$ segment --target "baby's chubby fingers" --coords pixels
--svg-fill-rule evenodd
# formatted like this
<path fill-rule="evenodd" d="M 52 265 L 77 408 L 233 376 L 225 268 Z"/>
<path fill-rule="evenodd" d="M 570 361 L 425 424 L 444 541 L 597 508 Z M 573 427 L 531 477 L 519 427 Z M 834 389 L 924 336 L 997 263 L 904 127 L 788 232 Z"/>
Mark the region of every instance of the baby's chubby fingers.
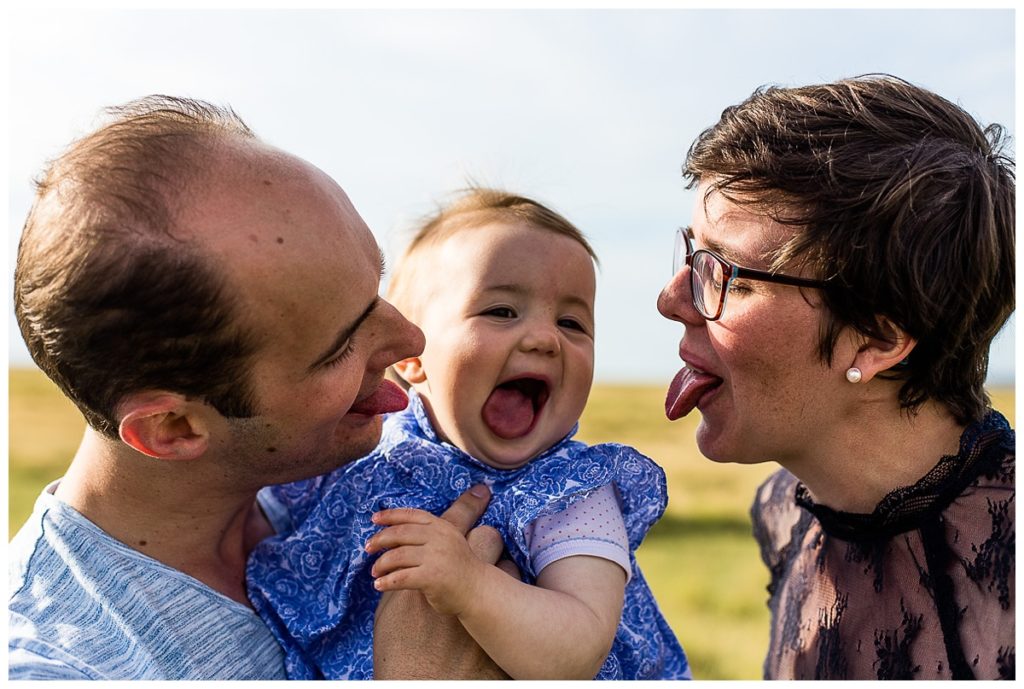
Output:
<path fill-rule="evenodd" d="M 391 526 L 381 530 L 369 538 L 364 546 L 367 553 L 375 553 L 385 549 L 390 549 L 402 546 L 411 546 L 422 545 L 428 541 L 430 536 L 430 529 L 428 525 L 403 523 L 396 526 Z"/>
<path fill-rule="evenodd" d="M 382 592 L 409 589 L 417 589 L 421 588 L 421 578 L 417 574 L 420 568 L 414 567 L 409 568 L 402 568 L 388 574 L 375 578 L 373 584 L 375 589 Z"/>
<path fill-rule="evenodd" d="M 387 526 L 407 523 L 412 524 L 429 524 L 439 519 L 432 514 L 423 510 L 412 508 L 395 508 L 375 512 L 371 517 L 371 521 L 375 524 Z"/>
<path fill-rule="evenodd" d="M 402 546 L 386 551 L 374 563 L 371 569 L 371 577 L 380 577 L 401 569 L 422 565 L 422 555 L 415 546 Z"/>

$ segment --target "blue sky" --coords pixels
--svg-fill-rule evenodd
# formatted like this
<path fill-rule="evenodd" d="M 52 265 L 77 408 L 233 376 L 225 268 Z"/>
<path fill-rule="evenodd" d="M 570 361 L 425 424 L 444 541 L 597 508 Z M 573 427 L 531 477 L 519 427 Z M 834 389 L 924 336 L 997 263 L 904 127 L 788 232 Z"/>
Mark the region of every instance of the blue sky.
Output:
<path fill-rule="evenodd" d="M 894 73 L 959 103 L 984 123 L 1001 122 L 1014 134 L 1014 14 L 1012 10 L 421 10 L 45 10 L 10 13 L 9 148 L 9 227 L 8 296 L 18 235 L 31 200 L 31 177 L 72 138 L 89 130 L 102 107 L 154 92 L 190 96 L 233 106 L 264 140 L 314 162 L 341 183 L 391 258 L 400 250 L 405 233 L 446 194 L 473 179 L 531 195 L 561 211 L 587 233 L 600 257 L 596 377 L 599 381 L 667 382 L 679 366 L 676 351 L 681 327 L 658 316 L 654 300 L 670 272 L 673 230 L 689 221 L 695 192 L 684 190 L 679 168 L 690 142 L 728 106 L 743 99 L 760 84 L 798 85 L 872 72 Z M 990 381 L 1013 380 L 1013 325 L 996 340 Z M 10 361 L 30 363 L 10 313 Z"/>

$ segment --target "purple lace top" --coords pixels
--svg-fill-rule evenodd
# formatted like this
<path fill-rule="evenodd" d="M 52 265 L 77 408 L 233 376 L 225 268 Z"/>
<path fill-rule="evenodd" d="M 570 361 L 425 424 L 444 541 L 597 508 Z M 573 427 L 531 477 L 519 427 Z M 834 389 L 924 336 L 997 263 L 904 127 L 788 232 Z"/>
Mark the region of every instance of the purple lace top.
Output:
<path fill-rule="evenodd" d="M 754 533 L 771 576 L 768 588 L 772 632 L 763 674 L 770 679 L 1013 679 L 1015 663 L 1014 580 L 1015 564 L 1014 488 L 1015 435 L 1004 417 L 992 410 L 983 420 L 968 427 L 962 435 L 959 454 L 943 457 L 917 484 L 892 491 L 871 514 L 846 514 L 815 503 L 806 488 L 786 469 L 775 473 L 759 488 L 752 510 Z"/>

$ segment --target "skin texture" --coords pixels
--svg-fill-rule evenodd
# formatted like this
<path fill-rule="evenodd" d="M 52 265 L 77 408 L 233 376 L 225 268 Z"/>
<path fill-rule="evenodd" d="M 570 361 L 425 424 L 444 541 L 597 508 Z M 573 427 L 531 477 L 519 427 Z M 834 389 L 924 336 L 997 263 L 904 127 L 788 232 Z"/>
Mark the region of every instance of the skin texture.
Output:
<path fill-rule="evenodd" d="M 302 479 L 329 471 L 370 451 L 380 438 L 380 416 L 351 411 L 380 390 L 386 367 L 423 350 L 423 334 L 377 295 L 381 273 L 381 254 L 370 232 L 339 186 L 313 165 L 261 143 L 227 139 L 212 151 L 207 183 L 180 208 L 177 226 L 183 240 L 197 244 L 227 278 L 227 293 L 235 300 L 237 318 L 254 334 L 258 346 L 250 364 L 257 416 L 247 419 L 227 419 L 202 401 L 162 389 L 128 394 L 119 404 L 120 441 L 109 440 L 89 428 L 56 495 L 117 539 L 247 606 L 243 571 L 248 553 L 271 529 L 255 501 L 256 492 L 265 485 Z M 444 665 L 448 657 L 482 655 L 471 640 L 439 631 L 459 624 L 424 611 L 412 601 L 391 606 L 396 615 L 383 624 L 432 625 L 448 643 L 426 647 L 409 638 L 406 653 L 410 661 Z"/>
<path fill-rule="evenodd" d="M 848 330 L 841 335 L 829 367 L 817 357 L 817 339 L 823 310 L 817 291 L 756 281 L 736 280 L 720 320 L 708 322 L 692 307 L 688 268 L 684 268 L 664 287 L 657 304 L 661 314 L 685 325 L 678 353 L 686 364 L 721 378 L 722 384 L 702 396 L 697 404 L 701 417 L 696 439 L 702 454 L 715 461 L 745 463 L 776 461 L 803 480 L 818 501 L 846 511 L 871 511 L 879 499 L 897 486 L 911 484 L 927 472 L 942 454 L 956 450 L 961 429 L 944 409 L 928 402 L 914 417 L 901 412 L 898 402 L 898 382 L 876 377 L 902 360 L 913 348 L 916 342 L 893 325 L 891 341 L 870 339 Z M 768 251 L 784 242 L 795 231 L 735 205 L 716 192 L 695 208 L 690 230 L 696 248 L 711 248 L 741 266 L 766 270 Z M 851 366 L 861 369 L 861 381 L 852 385 L 844 375 Z M 697 197 L 702 200 L 709 183 L 701 183 Z M 873 439 L 870 448 L 864 447 L 868 428 Z"/>
<path fill-rule="evenodd" d="M 424 353 L 395 367 L 422 394 L 439 434 L 468 453 L 495 468 L 518 468 L 565 436 L 576 422 L 588 397 L 593 369 L 593 308 L 595 281 L 592 261 L 584 248 L 573 239 L 521 224 L 496 223 L 455 232 L 418 261 L 430 260 L 430 271 L 419 271 L 417 285 L 422 294 L 415 316 L 428 337 Z M 476 557 L 460 530 L 447 520 L 416 509 L 396 509 L 374 514 L 374 522 L 385 527 L 367 542 L 368 553 L 382 553 L 372 569 L 378 591 L 420 591 L 428 604 L 440 614 L 454 616 L 497 664 L 514 679 L 589 679 L 596 675 L 608 653 L 621 615 L 626 577 L 620 565 L 599 558 L 577 556 L 555 561 L 540 573 L 536 586 L 527 585 Z M 481 410 L 498 383 L 526 374 L 550 381 L 550 397 L 527 435 L 510 440 L 496 436 L 482 419 Z M 458 282 L 446 277 L 458 273 Z"/>

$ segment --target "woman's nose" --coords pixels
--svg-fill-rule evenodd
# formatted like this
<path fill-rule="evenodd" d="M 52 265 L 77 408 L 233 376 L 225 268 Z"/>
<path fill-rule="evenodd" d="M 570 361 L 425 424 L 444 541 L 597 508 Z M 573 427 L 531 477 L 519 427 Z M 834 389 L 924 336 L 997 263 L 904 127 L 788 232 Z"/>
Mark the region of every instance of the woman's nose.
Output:
<path fill-rule="evenodd" d="M 704 322 L 704 317 L 694 308 L 691 287 L 690 266 L 685 266 L 672 277 L 659 294 L 657 305 L 659 312 L 666 318 L 689 325 L 698 325 Z"/>

